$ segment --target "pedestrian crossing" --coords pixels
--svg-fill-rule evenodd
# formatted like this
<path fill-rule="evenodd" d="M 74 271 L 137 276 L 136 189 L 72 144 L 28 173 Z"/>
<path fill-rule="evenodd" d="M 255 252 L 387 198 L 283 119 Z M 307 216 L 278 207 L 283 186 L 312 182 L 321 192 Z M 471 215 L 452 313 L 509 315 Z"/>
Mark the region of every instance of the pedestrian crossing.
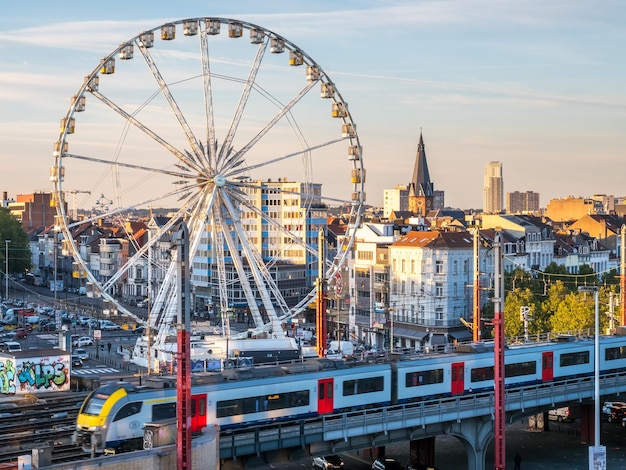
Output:
<path fill-rule="evenodd" d="M 72 368 L 72 375 L 99 375 L 119 373 L 121 372 L 117 369 L 108 367 L 99 367 L 97 368 L 88 369 L 80 368 Z"/>

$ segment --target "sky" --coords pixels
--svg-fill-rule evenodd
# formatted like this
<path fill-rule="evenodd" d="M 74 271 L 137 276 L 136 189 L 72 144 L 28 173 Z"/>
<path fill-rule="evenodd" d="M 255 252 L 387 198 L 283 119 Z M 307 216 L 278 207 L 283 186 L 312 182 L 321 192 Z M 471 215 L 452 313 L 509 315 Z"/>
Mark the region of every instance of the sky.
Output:
<path fill-rule="evenodd" d="M 19 194 L 52 190 L 49 176 L 53 144 L 59 137 L 59 122 L 84 79 L 106 54 L 143 31 L 184 18 L 212 17 L 231 18 L 257 24 L 288 39 L 316 61 L 337 86 L 357 127 L 366 173 L 367 204 L 382 206 L 383 190 L 410 182 L 419 136 L 423 132 L 431 180 L 436 190 L 444 190 L 446 206 L 465 209 L 482 207 L 483 170 L 491 160 L 503 163 L 504 191 L 538 191 L 542 207 L 553 198 L 599 194 L 626 197 L 624 158 L 626 130 L 626 63 L 624 59 L 626 8 L 622 0 L 529 0 L 518 2 L 497 0 L 297 1 L 242 1 L 125 2 L 114 0 L 93 4 L 75 1 L 55 2 L 34 0 L 25 3 L 7 2 L 0 17 L 0 159 L 2 166 L 0 190 L 14 198 Z M 82 175 L 74 188 L 98 190 L 89 175 Z M 237 64 L 236 50 L 218 57 L 222 63 Z M 121 135 L 110 132 L 99 137 L 117 146 Z M 128 86 L 134 90 L 143 83 L 127 75 Z M 303 119 L 313 135 L 319 123 Z M 94 112 L 89 119 L 107 121 Z M 346 201 L 350 190 L 346 184 Z"/>

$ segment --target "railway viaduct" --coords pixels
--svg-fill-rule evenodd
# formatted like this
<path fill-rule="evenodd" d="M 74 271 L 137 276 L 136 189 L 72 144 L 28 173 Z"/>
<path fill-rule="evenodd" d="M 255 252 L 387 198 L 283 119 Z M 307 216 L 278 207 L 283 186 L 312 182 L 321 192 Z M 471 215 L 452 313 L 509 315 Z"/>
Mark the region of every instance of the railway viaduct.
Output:
<path fill-rule="evenodd" d="M 282 449 L 307 449 L 311 455 L 323 455 L 367 449 L 383 448 L 389 444 L 399 442 L 410 442 L 411 464 L 434 466 L 434 437 L 441 434 L 454 435 L 462 441 L 466 452 L 469 470 L 484 470 L 486 453 L 489 443 L 493 438 L 494 392 L 486 392 L 455 397 L 427 400 L 416 403 L 327 415 L 318 418 L 279 423 L 234 431 L 222 432 L 220 436 L 220 458 L 236 460 Z M 537 414 L 567 403 L 581 404 L 581 438 L 589 442 L 593 441 L 593 417 L 594 377 L 581 377 L 524 387 L 506 389 L 506 412 L 508 422 L 514 422 L 526 416 Z M 626 391 L 626 372 L 619 372 L 600 376 L 600 388 L 604 395 L 615 395 Z"/>

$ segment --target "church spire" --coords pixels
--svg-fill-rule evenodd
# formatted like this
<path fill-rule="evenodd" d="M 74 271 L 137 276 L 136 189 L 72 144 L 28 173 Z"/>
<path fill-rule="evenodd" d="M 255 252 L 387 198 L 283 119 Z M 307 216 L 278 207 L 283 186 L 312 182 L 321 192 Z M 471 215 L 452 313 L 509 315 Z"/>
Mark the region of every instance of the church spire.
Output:
<path fill-rule="evenodd" d="M 420 134 L 416 157 L 412 178 L 409 184 L 409 197 L 428 197 L 432 198 L 434 194 L 434 188 L 433 184 L 430 180 L 422 132 L 420 127 Z"/>

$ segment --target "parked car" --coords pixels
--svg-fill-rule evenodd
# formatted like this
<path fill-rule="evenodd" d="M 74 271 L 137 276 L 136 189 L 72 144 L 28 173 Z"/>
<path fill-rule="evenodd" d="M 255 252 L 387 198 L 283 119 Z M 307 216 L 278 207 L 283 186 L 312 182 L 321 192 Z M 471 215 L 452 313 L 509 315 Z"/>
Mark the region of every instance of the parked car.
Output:
<path fill-rule="evenodd" d="M 0 351 L 9 353 L 22 351 L 21 344 L 17 342 L 13 341 L 5 341 L 4 343 L 0 343 Z"/>
<path fill-rule="evenodd" d="M 77 324 L 85 326 L 88 325 L 89 321 L 92 320 L 91 317 L 87 316 L 79 316 L 77 320 Z"/>
<path fill-rule="evenodd" d="M 312 464 L 312 468 L 325 470 L 330 469 L 344 469 L 344 463 L 340 457 L 336 455 L 330 455 L 328 456 L 320 456 L 314 458 Z"/>
<path fill-rule="evenodd" d="M 43 332 L 52 332 L 56 331 L 56 323 L 54 322 L 47 322 L 43 324 L 39 324 L 38 331 Z"/>
<path fill-rule="evenodd" d="M 28 330 L 24 328 L 15 328 L 17 329 L 13 330 L 15 339 L 24 339 L 28 337 Z"/>
<path fill-rule="evenodd" d="M 84 336 L 72 340 L 72 346 L 81 348 L 87 346 L 91 346 L 95 343 L 94 342 L 91 337 Z"/>
<path fill-rule="evenodd" d="M 559 422 L 572 422 L 579 418 L 579 408 L 562 407 L 555 409 L 549 410 L 548 415 L 549 420 L 555 420 Z"/>
<path fill-rule="evenodd" d="M 622 402 L 604 402 L 601 411 L 602 417 L 610 423 L 615 422 L 622 422 L 625 414 L 626 414 L 626 403 Z"/>
<path fill-rule="evenodd" d="M 380 458 L 375 460 L 372 464 L 372 470 L 404 470 L 401 463 L 391 458 Z"/>
<path fill-rule="evenodd" d="M 117 330 L 121 330 L 121 326 L 114 323 L 109 320 L 103 320 L 101 321 L 100 322 L 100 329 L 107 331 Z"/>
<path fill-rule="evenodd" d="M 73 355 L 80 357 L 80 359 L 84 361 L 85 360 L 89 359 L 89 355 L 88 353 L 85 349 L 81 348 L 75 348 L 73 351 Z"/>
<path fill-rule="evenodd" d="M 83 364 L 83 362 L 81 358 L 77 355 L 73 354 L 71 357 L 71 361 L 72 367 L 81 367 Z"/>

